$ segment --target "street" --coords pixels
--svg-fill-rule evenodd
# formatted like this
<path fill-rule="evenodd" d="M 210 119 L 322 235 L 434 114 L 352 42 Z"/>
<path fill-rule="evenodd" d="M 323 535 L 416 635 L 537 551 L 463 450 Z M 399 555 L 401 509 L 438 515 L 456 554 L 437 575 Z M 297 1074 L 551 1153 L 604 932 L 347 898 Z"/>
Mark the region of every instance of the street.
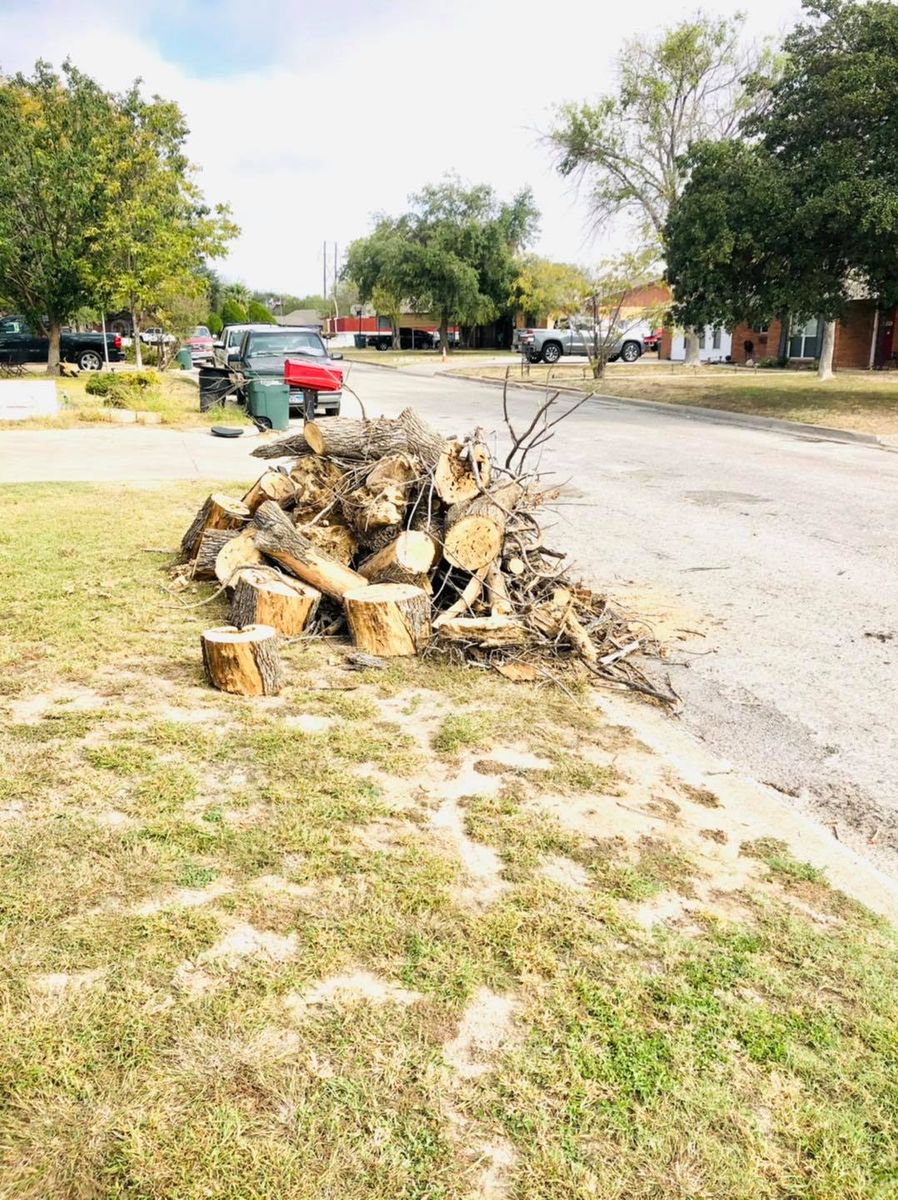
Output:
<path fill-rule="evenodd" d="M 670 662 L 663 665 L 684 702 L 680 722 L 733 764 L 787 794 L 798 807 L 821 816 L 840 837 L 893 871 L 898 863 L 898 725 L 894 713 L 898 626 L 898 455 L 884 449 L 686 418 L 612 401 L 590 401 L 559 426 L 541 464 L 564 489 L 549 543 L 569 551 L 583 577 L 653 623 L 671 647 Z M 220 440 L 198 431 L 102 428 L 59 431 L 14 431 L 1 434 L 0 482 L 82 480 L 249 479 L 260 464 L 247 456 L 256 439 Z M 490 385 L 356 364 L 349 378 L 371 415 L 394 415 L 410 404 L 446 432 L 464 432 L 478 425 L 502 432 L 501 391 Z M 513 413 L 524 417 L 539 403 L 536 393 L 511 391 Z M 347 395 L 343 413 L 354 416 L 356 403 Z"/>

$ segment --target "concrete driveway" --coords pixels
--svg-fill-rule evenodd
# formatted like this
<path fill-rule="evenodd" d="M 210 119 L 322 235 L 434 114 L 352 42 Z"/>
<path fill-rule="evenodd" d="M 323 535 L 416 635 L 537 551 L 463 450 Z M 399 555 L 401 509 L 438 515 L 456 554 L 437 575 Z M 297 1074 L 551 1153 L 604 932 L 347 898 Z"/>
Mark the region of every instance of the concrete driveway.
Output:
<path fill-rule="evenodd" d="M 809 435 L 751 429 L 611 402 L 591 401 L 561 426 L 542 462 L 566 486 L 549 541 L 570 551 L 582 575 L 654 619 L 673 637 L 670 676 L 685 702 L 681 722 L 734 764 L 793 797 L 794 803 L 834 823 L 838 834 L 887 867 L 898 868 L 898 722 L 894 702 L 898 668 L 898 455 L 876 447 L 820 441 Z M 248 479 L 260 465 L 248 455 L 256 439 L 219 440 L 205 432 L 106 428 L 82 430 L 0 432 L 0 482 L 54 480 Z M 501 427 L 501 392 L 491 385 L 355 364 L 349 378 L 373 416 L 413 405 L 445 431 Z M 539 397 L 521 389 L 510 394 L 516 414 L 531 412 Z M 347 396 L 344 413 L 353 415 L 353 400 Z"/>

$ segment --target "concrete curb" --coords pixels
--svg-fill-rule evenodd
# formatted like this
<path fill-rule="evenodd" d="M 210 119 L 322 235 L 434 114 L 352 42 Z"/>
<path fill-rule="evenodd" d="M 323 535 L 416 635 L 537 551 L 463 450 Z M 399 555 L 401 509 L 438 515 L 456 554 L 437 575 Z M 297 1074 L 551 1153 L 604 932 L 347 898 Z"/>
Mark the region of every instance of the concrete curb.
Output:
<path fill-rule="evenodd" d="M 592 397 L 594 401 L 671 415 L 688 420 L 701 420 L 719 424 L 729 424 L 744 428 L 786 433 L 802 436 L 807 439 L 866 445 L 887 450 L 893 447 L 873 434 L 802 423 L 778 418 L 752 415 L 691 405 L 677 405 L 606 394 L 597 394 Z M 485 377 L 453 374 L 447 371 L 434 376 L 463 382 L 472 381 L 500 387 L 504 386 L 504 381 Z M 546 385 L 509 380 L 509 386 L 543 392 Z M 573 395 L 582 394 L 580 389 L 557 387 L 553 390 Z"/>

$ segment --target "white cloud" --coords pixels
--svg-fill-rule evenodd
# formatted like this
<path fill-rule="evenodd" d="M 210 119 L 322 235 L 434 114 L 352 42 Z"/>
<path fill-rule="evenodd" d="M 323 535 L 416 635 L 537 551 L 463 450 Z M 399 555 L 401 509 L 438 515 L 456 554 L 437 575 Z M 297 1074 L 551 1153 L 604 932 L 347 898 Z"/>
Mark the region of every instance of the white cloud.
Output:
<path fill-rule="evenodd" d="M 587 261 L 602 251 L 588 236 L 585 206 L 555 173 L 537 134 L 548 126 L 553 104 L 598 94 L 612 84 L 614 56 L 625 38 L 662 27 L 693 12 L 692 6 L 645 0 L 636 8 L 577 0 L 558 6 L 526 0 L 511 4 L 456 0 L 451 6 L 400 0 L 391 5 L 246 4 L 231 0 L 209 7 L 194 5 L 236 40 L 245 21 L 269 23 L 268 62 L 259 66 L 250 45 L 239 73 L 210 78 L 192 20 L 190 50 L 171 62 L 158 49 L 152 33 L 165 25 L 167 47 L 177 38 L 179 5 L 163 0 L 142 7 L 139 30 L 103 3 L 53 0 L 41 5 L 0 2 L 4 33 L 0 65 L 6 71 L 29 68 L 38 56 L 58 64 L 66 55 L 108 87 L 122 88 L 139 74 L 148 88 L 182 105 L 191 128 L 190 149 L 208 199 L 229 202 L 243 231 L 221 270 L 252 284 L 300 293 L 321 287 L 322 241 L 344 245 L 367 230 L 372 212 L 401 210 L 409 193 L 450 170 L 471 181 L 487 181 L 504 197 L 529 184 L 543 213 L 539 250 L 558 259 Z M 762 35 L 778 27 L 791 14 L 769 0 L 752 5 L 752 23 Z M 730 16 L 740 7 L 738 0 L 713 0 L 713 13 Z"/>

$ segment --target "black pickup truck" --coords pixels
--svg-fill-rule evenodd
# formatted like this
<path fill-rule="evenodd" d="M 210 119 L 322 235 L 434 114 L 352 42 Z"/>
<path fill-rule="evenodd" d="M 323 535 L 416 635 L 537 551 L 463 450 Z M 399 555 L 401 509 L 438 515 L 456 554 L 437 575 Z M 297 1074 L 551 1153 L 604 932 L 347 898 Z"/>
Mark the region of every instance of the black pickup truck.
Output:
<path fill-rule="evenodd" d="M 23 363 L 46 363 L 48 359 L 49 339 L 41 334 L 32 332 L 26 320 L 19 316 L 7 316 L 0 319 L 0 359 L 6 359 L 11 355 L 15 361 Z M 74 363 L 83 371 L 100 370 L 105 362 L 102 333 L 62 331 L 60 338 L 60 358 L 64 361 Z M 125 358 L 120 335 L 107 333 L 106 338 L 109 362 L 118 362 Z"/>

